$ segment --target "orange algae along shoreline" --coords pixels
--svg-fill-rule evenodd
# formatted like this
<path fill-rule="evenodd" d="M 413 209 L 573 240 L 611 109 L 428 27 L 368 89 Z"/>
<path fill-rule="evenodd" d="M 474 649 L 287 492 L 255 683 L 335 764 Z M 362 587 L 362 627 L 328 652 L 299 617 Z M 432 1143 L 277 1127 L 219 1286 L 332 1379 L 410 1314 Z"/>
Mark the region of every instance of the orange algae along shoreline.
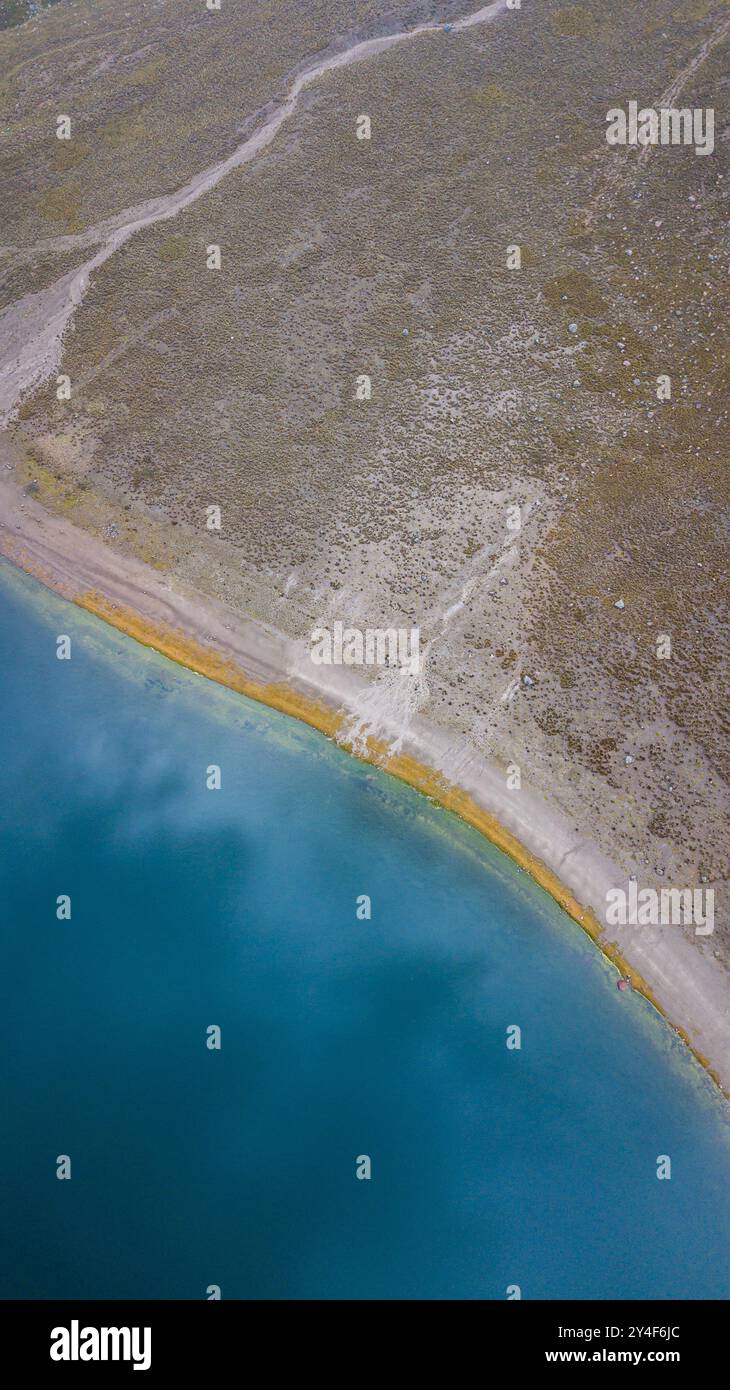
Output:
<path fill-rule="evenodd" d="M 493 816 L 464 791 L 446 779 L 443 775 L 407 754 L 389 754 L 387 743 L 368 737 L 365 751 L 354 749 L 341 735 L 346 716 L 323 703 L 302 695 L 285 682 L 260 683 L 247 678 L 233 662 L 180 631 L 150 622 L 131 609 L 111 602 L 94 590 L 75 597 L 74 602 L 135 640 L 192 671 L 304 723 L 333 739 L 359 760 L 373 764 L 423 794 L 480 832 L 491 844 L 504 853 L 552 897 L 562 910 L 584 930 L 602 954 L 635 989 L 645 998 L 683 1041 L 723 1094 L 730 1099 L 708 1059 L 695 1047 L 686 1031 L 671 1021 L 649 985 L 612 943 L 604 941 L 600 923 L 593 912 L 583 906 L 554 873 Z"/>

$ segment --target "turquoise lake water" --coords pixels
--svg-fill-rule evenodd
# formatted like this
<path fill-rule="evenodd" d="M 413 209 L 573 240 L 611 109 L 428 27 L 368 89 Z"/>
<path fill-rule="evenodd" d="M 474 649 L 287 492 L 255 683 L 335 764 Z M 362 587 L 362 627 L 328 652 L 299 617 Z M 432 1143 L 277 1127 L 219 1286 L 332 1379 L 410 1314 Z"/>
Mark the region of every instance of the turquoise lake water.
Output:
<path fill-rule="evenodd" d="M 5 566 L 0 569 L 4 791 L 2 816 L 3 1010 L 1 1297 L 203 1298 L 212 1284 L 227 1298 L 503 1298 L 512 1284 L 527 1298 L 727 1297 L 730 1293 L 730 1136 L 724 1103 L 684 1047 L 640 997 L 617 992 L 615 973 L 547 896 L 471 829 L 390 778 L 352 759 L 308 728 L 215 686 L 146 650 Z M 71 661 L 55 658 L 59 633 L 72 637 Z M 206 789 L 206 768 L 221 766 L 222 790 Z M 56 919 L 56 898 L 71 896 L 71 921 Z M 656 1179 L 657 1156 L 671 1157 L 671 1181 Z M 355 917 L 360 894 L 372 897 L 372 920 Z M 71 1157 L 71 1181 L 55 1177 L 60 1154 Z M 221 1027 L 221 1051 L 206 1048 L 208 1026 Z M 371 1157 L 371 1180 L 354 1176 L 360 1155 Z M 522 1049 L 507 1049 L 506 1029 L 522 1029 Z"/>

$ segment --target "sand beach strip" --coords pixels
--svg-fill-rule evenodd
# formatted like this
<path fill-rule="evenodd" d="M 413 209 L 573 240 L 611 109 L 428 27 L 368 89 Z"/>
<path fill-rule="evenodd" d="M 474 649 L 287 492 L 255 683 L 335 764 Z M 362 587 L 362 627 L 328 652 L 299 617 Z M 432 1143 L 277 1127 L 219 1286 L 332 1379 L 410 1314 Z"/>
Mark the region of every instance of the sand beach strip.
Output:
<path fill-rule="evenodd" d="M 542 885 L 674 1027 L 727 1096 L 730 1092 L 730 1036 L 726 971 L 711 951 L 712 938 L 694 939 L 680 927 L 604 927 L 604 906 L 608 889 L 629 886 L 620 868 L 591 840 L 589 827 L 579 834 L 560 812 L 524 782 L 519 791 L 507 790 L 504 768 L 488 762 L 460 737 L 415 715 L 395 756 L 385 740 L 371 737 L 357 752 L 441 803 L 478 829 Z M 62 596 L 91 611 L 128 635 L 207 677 L 302 720 L 348 746 L 348 727 L 366 684 L 351 668 L 314 666 L 305 645 L 195 592 L 137 559 L 119 553 L 62 516 L 52 515 L 14 481 L 8 436 L 0 446 L 0 554 Z"/>

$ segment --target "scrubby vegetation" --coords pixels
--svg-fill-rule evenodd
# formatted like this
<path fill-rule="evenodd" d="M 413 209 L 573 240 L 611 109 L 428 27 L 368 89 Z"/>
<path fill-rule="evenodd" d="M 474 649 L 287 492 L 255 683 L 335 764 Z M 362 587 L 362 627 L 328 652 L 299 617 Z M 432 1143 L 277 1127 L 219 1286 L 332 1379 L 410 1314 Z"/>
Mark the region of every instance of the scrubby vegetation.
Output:
<path fill-rule="evenodd" d="M 50 385 L 24 404 L 18 436 L 35 448 L 39 491 L 89 525 L 204 588 L 300 634 L 324 614 L 378 623 L 416 622 L 435 643 L 429 673 L 430 711 L 506 762 L 514 761 L 633 869 L 679 881 L 724 874 L 719 788 L 725 754 L 723 505 L 726 495 L 727 363 L 722 324 L 728 305 L 721 231 L 727 196 L 727 143 L 702 160 L 689 149 L 656 150 L 641 167 L 634 152 L 606 147 L 605 111 L 638 94 L 655 103 L 715 25 L 721 5 L 679 11 L 673 2 L 548 4 L 458 36 L 434 34 L 313 86 L 263 157 L 233 173 L 185 212 L 134 237 L 99 271 L 69 334 L 63 366 L 75 385 L 71 403 L 59 404 Z M 65 106 L 79 111 L 79 158 L 58 165 L 46 139 L 50 97 L 30 116 L 30 86 L 55 76 L 47 56 L 9 77 L 23 113 L 6 170 L 21 193 L 14 236 L 33 239 L 73 229 L 176 186 L 231 149 L 299 60 L 383 8 L 369 3 L 255 4 L 245 33 L 144 3 L 140 28 L 113 29 L 114 5 L 102 0 L 69 68 Z M 684 104 L 716 105 L 722 73 L 721 47 L 687 79 Z M 221 535 L 204 528 L 209 503 L 222 507 Z M 360 112 L 372 116 L 372 140 L 354 138 Z M 658 375 L 671 376 L 671 401 L 657 400 Z M 221 270 L 205 268 L 209 245 L 221 246 Z M 355 399 L 360 375 L 371 377 L 372 399 Z M 659 635 L 671 635 L 671 660 L 656 656 Z M 508 507 L 521 507 L 521 530 L 509 532 Z M 522 269 L 509 268 L 508 247 L 522 247 Z M 47 252 L 32 273 L 48 276 Z M 412 20 L 435 6 L 409 6 Z"/>

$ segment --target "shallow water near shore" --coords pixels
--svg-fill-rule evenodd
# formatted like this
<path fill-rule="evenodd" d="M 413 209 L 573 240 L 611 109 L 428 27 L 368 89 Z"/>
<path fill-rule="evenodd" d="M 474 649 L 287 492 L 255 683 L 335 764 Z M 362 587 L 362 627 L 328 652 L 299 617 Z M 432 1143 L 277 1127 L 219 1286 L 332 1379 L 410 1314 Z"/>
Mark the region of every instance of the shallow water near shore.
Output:
<path fill-rule="evenodd" d="M 2 1297 L 203 1298 L 213 1284 L 228 1298 L 503 1298 L 517 1284 L 525 1298 L 727 1297 L 730 1292 L 730 1140 L 725 1103 L 690 1054 L 642 998 L 618 994 L 615 972 L 551 899 L 474 831 L 409 788 L 350 757 L 314 731 L 181 669 L 4 565 L 0 567 L 0 635 L 5 776 L 2 874 L 5 967 L 1 987 L 8 1056 L 0 1089 L 3 1115 Z M 57 895 L 71 895 L 71 921 L 56 920 Z M 71 636 L 71 661 L 56 660 L 57 635 Z M 221 766 L 222 790 L 206 790 L 206 768 Z M 59 1154 L 71 1156 L 71 1182 L 55 1178 Z M 671 1181 L 656 1180 L 657 1156 L 671 1157 Z M 359 1154 L 372 1160 L 371 1181 L 355 1178 Z M 355 917 L 360 894 L 372 898 L 372 920 Z M 206 1048 L 206 1029 L 222 1028 L 221 1051 Z M 522 1028 L 522 1050 L 507 1049 L 506 1029 Z"/>

